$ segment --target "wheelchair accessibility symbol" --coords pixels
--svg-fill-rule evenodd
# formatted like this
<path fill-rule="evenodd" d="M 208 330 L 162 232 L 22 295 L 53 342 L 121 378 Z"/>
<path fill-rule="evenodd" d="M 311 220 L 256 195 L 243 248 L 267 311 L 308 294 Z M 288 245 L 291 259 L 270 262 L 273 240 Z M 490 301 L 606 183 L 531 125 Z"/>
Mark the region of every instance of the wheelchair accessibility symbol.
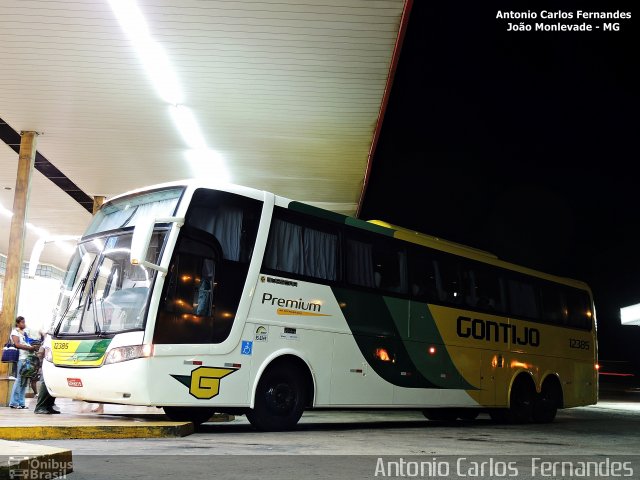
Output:
<path fill-rule="evenodd" d="M 247 341 L 243 340 L 242 342 L 241 349 L 241 354 L 244 355 L 252 355 L 252 349 L 253 341 Z"/>

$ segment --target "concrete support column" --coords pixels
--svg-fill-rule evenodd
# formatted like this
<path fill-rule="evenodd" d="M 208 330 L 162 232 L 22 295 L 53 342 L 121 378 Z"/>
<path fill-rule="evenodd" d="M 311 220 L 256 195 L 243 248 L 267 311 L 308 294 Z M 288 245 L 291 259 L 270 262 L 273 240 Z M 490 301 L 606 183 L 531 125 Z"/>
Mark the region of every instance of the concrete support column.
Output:
<path fill-rule="evenodd" d="M 92 214 L 95 215 L 99 209 L 103 204 L 105 201 L 106 197 L 104 196 L 94 196 L 93 199 L 93 205 Z"/>
<path fill-rule="evenodd" d="M 21 132 L 21 140 L 17 176 L 14 194 L 13 211 L 7 256 L 6 274 L 4 281 L 2 311 L 0 317 L 0 340 L 4 346 L 14 325 L 19 295 L 23 261 L 24 241 L 29 196 L 36 151 L 37 132 Z M 7 378 L 9 364 L 0 363 L 0 405 L 7 406 L 10 392 L 9 388 L 12 383 Z"/>

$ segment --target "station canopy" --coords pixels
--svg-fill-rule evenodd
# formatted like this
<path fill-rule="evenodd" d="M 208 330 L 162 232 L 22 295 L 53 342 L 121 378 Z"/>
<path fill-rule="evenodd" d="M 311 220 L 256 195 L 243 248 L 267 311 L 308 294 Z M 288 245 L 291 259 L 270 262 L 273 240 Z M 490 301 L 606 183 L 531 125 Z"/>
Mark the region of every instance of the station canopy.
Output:
<path fill-rule="evenodd" d="M 46 168 L 34 171 L 28 220 L 32 225 L 27 234 L 26 260 L 38 235 L 80 235 L 92 216 L 71 194 L 109 197 L 142 186 L 201 175 L 264 190 L 346 214 L 356 212 L 403 13 L 404 0 L 243 1 L 227 0 L 88 0 L 79 1 L 3 0 L 0 5 L 0 134 L 5 143 L 0 144 L 0 253 L 7 253 L 11 210 L 17 169 L 16 132 L 38 131 L 37 148 L 43 158 L 66 178 L 56 184 L 42 173 Z M 48 245 L 40 260 L 64 268 L 69 250 Z"/>

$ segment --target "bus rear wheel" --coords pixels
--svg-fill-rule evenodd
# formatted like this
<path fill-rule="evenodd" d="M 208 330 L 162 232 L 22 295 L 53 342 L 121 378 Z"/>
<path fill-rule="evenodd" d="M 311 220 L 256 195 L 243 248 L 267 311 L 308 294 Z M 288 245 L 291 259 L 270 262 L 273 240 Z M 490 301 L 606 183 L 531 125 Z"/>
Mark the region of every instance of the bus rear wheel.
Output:
<path fill-rule="evenodd" d="M 199 425 L 210 419 L 215 414 L 215 409 L 208 407 L 172 407 L 166 406 L 162 408 L 171 421 L 190 422 Z"/>
<path fill-rule="evenodd" d="M 522 375 L 515 380 L 511 389 L 510 400 L 510 404 L 509 408 L 504 409 L 493 409 L 489 411 L 489 415 L 494 422 L 499 423 L 522 424 L 531 422 L 533 415 L 533 407 L 535 399 L 535 391 L 532 382 Z"/>
<path fill-rule="evenodd" d="M 290 365 L 281 364 L 270 368 L 264 373 L 257 386 L 254 408 L 247 411 L 246 415 L 252 426 L 259 430 L 266 431 L 277 431 L 288 430 L 294 427 L 302 415 L 306 404 L 306 392 L 302 375 L 298 369 Z"/>
<path fill-rule="evenodd" d="M 549 423 L 554 421 L 558 409 L 561 403 L 561 398 L 560 387 L 554 381 L 545 381 L 542 387 L 540 394 L 536 397 L 533 408 L 533 421 L 537 423 Z"/>
<path fill-rule="evenodd" d="M 535 396 L 535 391 L 532 382 L 522 375 L 515 380 L 511 390 L 510 401 L 510 407 L 506 412 L 509 423 L 519 424 L 528 423 L 532 421 L 533 407 Z"/>

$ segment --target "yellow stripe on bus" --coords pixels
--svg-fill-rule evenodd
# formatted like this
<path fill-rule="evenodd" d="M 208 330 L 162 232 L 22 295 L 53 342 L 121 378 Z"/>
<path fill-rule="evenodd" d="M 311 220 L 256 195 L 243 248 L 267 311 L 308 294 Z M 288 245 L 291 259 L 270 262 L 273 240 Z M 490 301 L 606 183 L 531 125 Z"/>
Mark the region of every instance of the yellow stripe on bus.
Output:
<path fill-rule="evenodd" d="M 315 313 L 305 311 L 295 310 L 286 309 L 282 308 L 278 308 L 276 312 L 279 315 L 291 315 L 312 316 L 330 316 L 329 314 L 325 314 Z"/>
<path fill-rule="evenodd" d="M 77 353 L 78 349 L 84 340 L 53 340 L 51 344 L 53 363 L 56 365 L 81 366 L 98 366 L 102 364 L 104 354 L 100 355 L 98 358 L 89 360 L 80 357 L 89 354 L 89 352 Z"/>

